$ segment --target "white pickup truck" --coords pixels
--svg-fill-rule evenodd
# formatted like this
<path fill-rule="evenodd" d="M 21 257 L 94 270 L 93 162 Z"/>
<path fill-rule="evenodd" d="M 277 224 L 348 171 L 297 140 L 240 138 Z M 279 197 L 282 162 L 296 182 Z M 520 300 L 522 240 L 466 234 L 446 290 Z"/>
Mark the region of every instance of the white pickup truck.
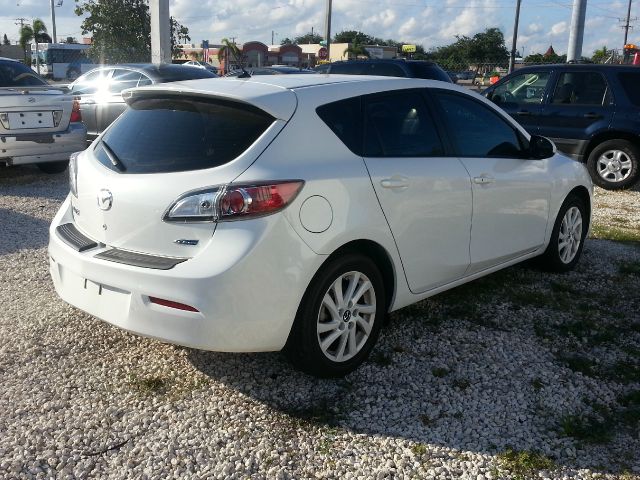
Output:
<path fill-rule="evenodd" d="M 45 173 L 60 173 L 67 168 L 70 153 L 86 149 L 86 128 L 82 121 L 78 103 L 67 92 L 65 88 L 50 85 L 30 68 L 15 60 L 0 58 L 0 165 L 36 164 Z"/>

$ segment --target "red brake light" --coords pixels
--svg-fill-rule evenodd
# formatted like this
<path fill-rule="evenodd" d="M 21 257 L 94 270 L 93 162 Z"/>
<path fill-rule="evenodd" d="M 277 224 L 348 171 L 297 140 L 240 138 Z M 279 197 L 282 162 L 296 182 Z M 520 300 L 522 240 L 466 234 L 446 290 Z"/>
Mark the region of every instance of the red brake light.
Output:
<path fill-rule="evenodd" d="M 70 120 L 70 122 L 81 122 L 82 118 L 80 110 L 80 105 L 78 100 L 74 98 L 73 103 L 72 110 Z"/>
<path fill-rule="evenodd" d="M 172 301 L 158 298 L 156 297 L 149 297 L 149 302 L 171 308 L 187 311 L 195 312 L 199 312 L 197 309 L 191 306 L 177 302 Z"/>
<path fill-rule="evenodd" d="M 297 195 L 305 183 L 300 180 L 275 183 L 244 185 L 229 185 L 224 192 L 219 201 L 219 221 L 242 219 L 242 218 L 262 216 L 277 212 L 287 206 Z"/>

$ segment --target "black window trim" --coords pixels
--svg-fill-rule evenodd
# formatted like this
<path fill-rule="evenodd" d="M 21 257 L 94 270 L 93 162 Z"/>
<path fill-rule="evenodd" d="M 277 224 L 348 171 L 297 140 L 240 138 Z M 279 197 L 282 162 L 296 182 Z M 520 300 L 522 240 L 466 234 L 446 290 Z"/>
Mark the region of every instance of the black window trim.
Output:
<path fill-rule="evenodd" d="M 446 94 L 467 99 L 481 106 L 490 110 L 500 118 L 501 118 L 508 127 L 513 130 L 519 142 L 521 150 L 525 153 L 528 149 L 528 145 L 529 141 L 519 129 L 512 124 L 512 119 L 500 109 L 496 108 L 492 103 L 487 104 L 469 95 L 463 94 L 454 90 L 439 88 L 430 88 L 429 90 L 434 94 Z M 457 150 L 455 143 L 449 134 L 449 127 L 444 110 L 439 104 L 436 98 L 432 98 L 433 106 L 437 109 L 438 116 L 443 119 L 441 123 L 447 124 L 445 128 L 448 142 L 451 146 L 452 156 L 459 158 L 480 158 L 477 156 L 469 156 L 460 154 Z M 520 160 L 535 160 L 528 157 L 523 156 L 521 157 L 481 157 L 484 158 L 512 158 Z"/>

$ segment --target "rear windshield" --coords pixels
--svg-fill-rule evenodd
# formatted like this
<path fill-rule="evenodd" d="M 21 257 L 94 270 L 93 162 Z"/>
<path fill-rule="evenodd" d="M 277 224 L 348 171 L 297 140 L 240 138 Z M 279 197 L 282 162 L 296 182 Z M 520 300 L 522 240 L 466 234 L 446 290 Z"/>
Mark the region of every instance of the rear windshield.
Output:
<path fill-rule="evenodd" d="M 29 67 L 17 61 L 0 61 L 0 87 L 12 87 L 35 86 L 49 85 L 42 79 Z"/>
<path fill-rule="evenodd" d="M 180 66 L 176 68 L 168 68 L 160 69 L 157 73 L 160 82 L 170 82 L 190 80 L 200 79 L 215 78 L 218 76 L 205 68 L 196 68 L 188 66 Z"/>
<path fill-rule="evenodd" d="M 166 98 L 140 99 L 133 102 L 130 106 L 107 131 L 95 151 L 96 158 L 108 168 L 124 173 L 158 173 L 184 171 L 212 168 L 228 163 L 246 151 L 275 119 L 258 108 L 234 102 L 171 97 Z"/>
<path fill-rule="evenodd" d="M 445 81 L 445 82 L 452 83 L 452 81 L 448 74 L 440 67 L 435 64 L 416 62 L 408 62 L 408 66 L 411 70 L 415 78 L 429 79 Z"/>
<path fill-rule="evenodd" d="M 640 106 L 640 72 L 622 72 L 624 73 L 619 73 L 618 77 L 627 96 L 629 100 L 632 104 L 636 106 Z"/>

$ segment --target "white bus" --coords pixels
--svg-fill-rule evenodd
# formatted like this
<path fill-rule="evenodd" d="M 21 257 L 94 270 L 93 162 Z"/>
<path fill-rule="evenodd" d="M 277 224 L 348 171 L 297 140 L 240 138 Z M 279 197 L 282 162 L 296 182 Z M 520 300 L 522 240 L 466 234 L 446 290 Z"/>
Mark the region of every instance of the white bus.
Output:
<path fill-rule="evenodd" d="M 43 76 L 57 80 L 63 79 L 74 80 L 79 76 L 95 66 L 93 62 L 87 55 L 87 51 L 89 45 L 81 44 L 46 43 L 37 45 L 39 64 L 39 73 Z M 31 44 L 32 56 L 32 68 L 37 71 L 36 58 L 36 44 Z"/>

